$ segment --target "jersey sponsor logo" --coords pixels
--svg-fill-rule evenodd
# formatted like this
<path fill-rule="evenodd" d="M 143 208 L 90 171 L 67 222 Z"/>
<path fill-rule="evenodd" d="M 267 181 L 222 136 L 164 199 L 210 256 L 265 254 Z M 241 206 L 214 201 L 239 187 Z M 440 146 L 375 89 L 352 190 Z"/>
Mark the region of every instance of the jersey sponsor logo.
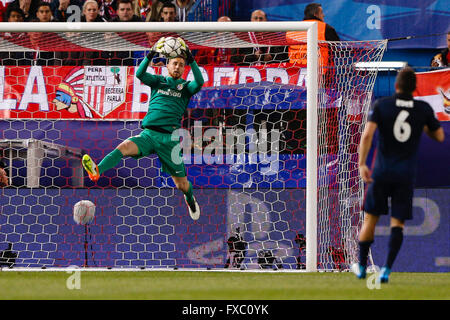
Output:
<path fill-rule="evenodd" d="M 396 106 L 398 107 L 402 107 L 413 108 L 414 105 L 413 100 L 408 100 L 396 99 Z"/>
<path fill-rule="evenodd" d="M 169 96 L 181 98 L 181 94 L 180 92 L 176 92 L 170 89 L 165 90 L 161 89 L 158 89 L 157 93 Z"/>

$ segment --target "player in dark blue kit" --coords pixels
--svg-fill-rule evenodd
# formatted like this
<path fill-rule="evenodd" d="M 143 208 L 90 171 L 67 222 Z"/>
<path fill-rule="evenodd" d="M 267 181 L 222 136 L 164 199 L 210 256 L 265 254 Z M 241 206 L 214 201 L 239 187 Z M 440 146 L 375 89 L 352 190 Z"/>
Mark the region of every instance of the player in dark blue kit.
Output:
<path fill-rule="evenodd" d="M 382 98 L 375 101 L 370 111 L 368 121 L 361 138 L 359 154 L 359 171 L 364 182 L 368 184 L 363 207 L 365 214 L 363 225 L 359 235 L 359 263 L 352 265 L 352 270 L 361 280 L 366 277 L 367 258 L 370 247 L 374 239 L 375 227 L 381 215 L 389 214 L 388 198 L 391 198 L 391 231 L 387 259 L 378 279 L 381 282 L 388 282 L 390 272 L 403 240 L 403 231 L 405 220 L 412 219 L 412 204 L 415 178 L 417 166 L 417 151 L 423 130 L 433 139 L 440 142 L 444 142 L 444 132 L 431 107 L 428 103 L 422 101 L 414 100 L 412 94 L 416 87 L 416 77 L 412 68 L 406 67 L 399 72 L 396 79 L 394 96 Z M 366 164 L 367 156 L 371 147 L 374 134 L 378 128 L 378 148 L 374 167 L 372 173 Z"/>

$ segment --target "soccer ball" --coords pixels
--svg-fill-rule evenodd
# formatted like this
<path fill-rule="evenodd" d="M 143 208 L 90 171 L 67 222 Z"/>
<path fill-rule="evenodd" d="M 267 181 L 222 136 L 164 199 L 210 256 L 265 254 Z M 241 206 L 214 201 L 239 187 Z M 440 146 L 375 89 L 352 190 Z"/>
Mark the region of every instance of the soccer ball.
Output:
<path fill-rule="evenodd" d="M 96 210 L 95 204 L 88 200 L 81 200 L 74 205 L 73 214 L 74 221 L 78 224 L 80 224 L 84 225 L 90 223 L 93 219 L 95 215 L 95 208 Z"/>
<path fill-rule="evenodd" d="M 184 47 L 182 42 L 177 38 L 172 37 L 169 37 L 165 38 L 164 43 L 162 49 L 162 54 L 169 58 L 174 58 L 182 55 L 185 48 Z"/>

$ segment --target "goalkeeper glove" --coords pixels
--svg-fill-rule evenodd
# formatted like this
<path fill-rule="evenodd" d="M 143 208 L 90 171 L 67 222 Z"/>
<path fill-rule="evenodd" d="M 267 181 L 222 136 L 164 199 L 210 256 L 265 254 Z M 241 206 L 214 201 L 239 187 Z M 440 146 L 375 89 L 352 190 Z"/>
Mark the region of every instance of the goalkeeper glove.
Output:
<path fill-rule="evenodd" d="M 189 48 L 186 44 L 184 40 L 180 37 L 178 37 L 178 39 L 182 46 L 182 50 L 184 50 L 186 59 L 186 62 L 188 65 L 194 62 L 194 58 Z"/>
<path fill-rule="evenodd" d="M 157 52 L 158 53 L 162 53 L 163 48 L 165 39 L 165 37 L 162 37 L 153 45 L 150 51 L 147 56 L 147 58 L 151 61 Z"/>
<path fill-rule="evenodd" d="M 186 56 L 186 61 L 189 66 L 192 62 L 194 62 L 194 58 L 190 50 L 189 49 L 188 47 L 185 52 Z"/>

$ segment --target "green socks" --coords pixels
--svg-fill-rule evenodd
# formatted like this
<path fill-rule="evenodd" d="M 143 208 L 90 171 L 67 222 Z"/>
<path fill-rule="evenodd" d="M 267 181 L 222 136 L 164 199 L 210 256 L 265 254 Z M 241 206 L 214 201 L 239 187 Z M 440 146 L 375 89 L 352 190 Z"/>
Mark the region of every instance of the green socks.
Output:
<path fill-rule="evenodd" d="M 113 151 L 103 158 L 103 160 L 98 164 L 99 174 L 101 174 L 107 170 L 117 166 L 123 157 L 123 155 L 120 150 L 116 149 L 113 150 Z"/>
<path fill-rule="evenodd" d="M 189 188 L 187 192 L 185 193 L 184 193 L 186 197 L 187 203 L 188 201 L 189 206 L 193 206 L 195 205 L 194 201 L 193 192 L 193 188 L 191 182 L 189 182 Z"/>

